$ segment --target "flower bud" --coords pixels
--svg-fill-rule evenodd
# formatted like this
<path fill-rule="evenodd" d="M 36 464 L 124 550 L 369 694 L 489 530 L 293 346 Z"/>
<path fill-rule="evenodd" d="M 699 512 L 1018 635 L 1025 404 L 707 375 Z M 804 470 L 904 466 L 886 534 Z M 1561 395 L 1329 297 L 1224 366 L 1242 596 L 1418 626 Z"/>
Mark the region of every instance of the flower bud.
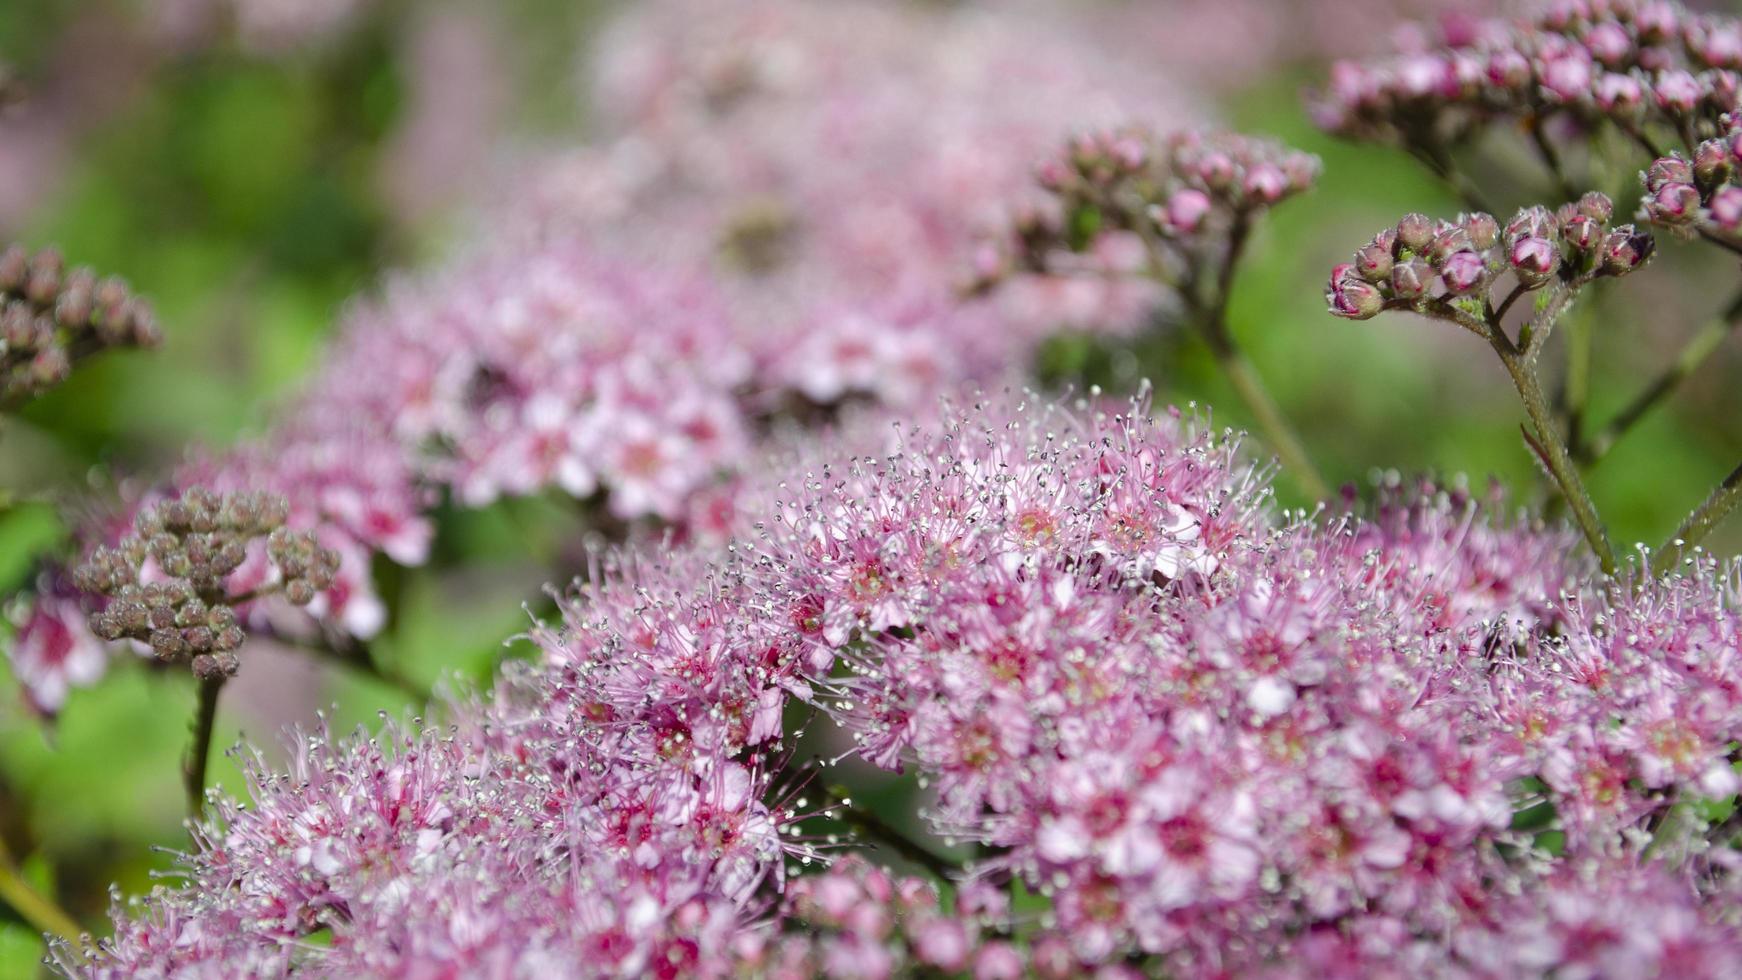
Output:
<path fill-rule="evenodd" d="M 1428 263 L 1418 258 L 1413 258 L 1395 265 L 1391 278 L 1393 293 L 1399 299 L 1412 302 L 1426 295 L 1436 277 L 1434 270 Z"/>
<path fill-rule="evenodd" d="M 1603 248 L 1603 270 L 1606 274 L 1614 276 L 1626 275 L 1643 265 L 1653 253 L 1655 242 L 1649 234 L 1636 231 L 1633 225 L 1623 225 L 1611 232 L 1605 241 Z"/>
<path fill-rule="evenodd" d="M 1625 119 L 1633 117 L 1644 102 L 1644 89 L 1639 80 L 1629 74 L 1605 73 L 1599 77 L 1594 86 L 1593 97 L 1598 107 L 1613 116 Z"/>
<path fill-rule="evenodd" d="M 1326 295 L 1327 304 L 1332 314 L 1343 318 L 1361 320 L 1372 318 L 1383 309 L 1384 301 L 1383 297 L 1375 286 L 1356 277 L 1351 265 L 1339 265 L 1333 269 Z"/>
<path fill-rule="evenodd" d="M 1522 283 L 1532 287 L 1541 285 L 1551 278 L 1559 266 L 1560 254 L 1553 242 L 1541 237 L 1524 237 L 1517 240 L 1508 252 L 1508 261 Z"/>
<path fill-rule="evenodd" d="M 1509 251 L 1519 240 L 1527 238 L 1545 238 L 1554 234 L 1558 224 L 1555 218 L 1547 209 L 1540 206 L 1535 206 L 1530 208 L 1522 209 L 1508 222 L 1503 234 L 1503 240 Z"/>
<path fill-rule="evenodd" d="M 1676 156 L 1658 158 L 1649 167 L 1644 176 L 1644 181 L 1648 191 L 1654 193 L 1667 184 L 1678 183 L 1691 183 L 1695 180 L 1692 168 L 1688 161 Z"/>
<path fill-rule="evenodd" d="M 1653 95 L 1657 105 L 1666 112 L 1681 114 L 1690 113 L 1698 104 L 1703 94 L 1699 81 L 1690 73 L 1684 70 L 1670 69 L 1659 73 L 1652 86 Z"/>
<path fill-rule="evenodd" d="M 1447 256 L 1440 266 L 1441 276 L 1449 292 L 1456 295 L 1463 295 L 1474 291 L 1481 285 L 1486 276 L 1487 270 L 1486 264 L 1481 254 L 1474 251 L 1460 251 Z"/>
<path fill-rule="evenodd" d="M 1604 238 L 1605 230 L 1601 223 L 1582 213 L 1573 215 L 1563 224 L 1562 239 L 1569 246 L 1580 253 L 1587 253 L 1595 250 Z"/>
<path fill-rule="evenodd" d="M 1652 221 L 1668 225 L 1677 225 L 1689 223 L 1697 216 L 1701 201 L 1698 190 L 1690 183 L 1667 183 L 1660 188 L 1645 202 L 1644 209 L 1648 218 Z"/>
<path fill-rule="evenodd" d="M 1592 191 L 1583 194 L 1577 203 L 1577 210 L 1600 224 L 1607 225 L 1613 215 L 1613 203 L 1608 196 L 1599 192 Z"/>
<path fill-rule="evenodd" d="M 1728 180 L 1731 170 L 1727 145 L 1722 140 L 1708 140 L 1699 144 L 1694 153 L 1692 164 L 1692 170 L 1695 181 L 1700 187 L 1710 188 Z"/>
<path fill-rule="evenodd" d="M 1712 223 L 1721 230 L 1732 234 L 1742 229 L 1742 187 L 1727 186 L 1718 190 L 1713 196 L 1708 209 Z"/>
<path fill-rule="evenodd" d="M 1288 180 L 1279 168 L 1268 164 L 1261 164 L 1248 171 L 1243 182 L 1243 190 L 1249 200 L 1264 205 L 1273 204 L 1281 200 L 1288 188 Z"/>
<path fill-rule="evenodd" d="M 1388 281 L 1394 262 L 1393 256 L 1389 247 L 1376 241 L 1360 248 L 1354 255 L 1353 268 L 1356 275 L 1364 281 L 1377 284 Z"/>
<path fill-rule="evenodd" d="M 1205 192 L 1192 188 L 1184 188 L 1173 193 L 1168 199 L 1163 216 L 1165 227 L 1176 234 L 1190 234 L 1197 231 L 1212 208 L 1211 198 Z"/>
<path fill-rule="evenodd" d="M 1235 167 L 1233 161 L 1227 154 L 1218 151 L 1205 154 L 1197 160 L 1193 170 L 1204 186 L 1213 191 L 1225 190 L 1231 186 L 1235 177 Z"/>
<path fill-rule="evenodd" d="M 1434 222 L 1424 214 L 1412 212 L 1403 216 L 1397 224 L 1395 233 L 1397 241 L 1405 248 L 1415 251 L 1422 249 L 1431 241 L 1435 231 Z"/>
<path fill-rule="evenodd" d="M 1613 67 L 1623 64 L 1633 51 L 1633 42 L 1625 30 L 1619 24 L 1612 22 L 1603 22 L 1594 25 L 1583 39 L 1585 47 L 1596 60 L 1608 66 Z"/>
<path fill-rule="evenodd" d="M 1495 217 L 1484 212 L 1478 212 L 1460 217 L 1460 222 L 1474 248 L 1480 251 L 1484 251 L 1494 246 L 1499 238 L 1499 227 Z"/>
<path fill-rule="evenodd" d="M 1473 250 L 1474 246 L 1468 235 L 1461 226 L 1442 224 L 1438 227 L 1435 236 L 1424 251 L 1424 255 L 1429 261 L 1437 266 L 1450 256 L 1460 252 Z"/>

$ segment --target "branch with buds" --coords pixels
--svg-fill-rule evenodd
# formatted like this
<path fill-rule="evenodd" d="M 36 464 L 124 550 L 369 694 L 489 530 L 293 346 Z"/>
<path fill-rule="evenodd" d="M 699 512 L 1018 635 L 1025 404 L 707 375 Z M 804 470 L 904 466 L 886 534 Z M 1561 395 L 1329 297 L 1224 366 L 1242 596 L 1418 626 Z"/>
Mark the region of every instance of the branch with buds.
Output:
<path fill-rule="evenodd" d="M 1484 339 L 1498 355 L 1519 392 L 1532 428 L 1525 437 L 1570 507 L 1578 525 L 1606 572 L 1613 573 L 1617 565 L 1607 534 L 1576 467 L 1567 438 L 1554 419 L 1539 376 L 1537 361 L 1556 325 L 1582 290 L 1598 280 L 1628 275 L 1651 258 L 1654 240 L 1631 225 L 1610 228 L 1613 206 L 1606 196 L 1592 193 L 1552 214 L 1541 206 L 1522 210 L 1502 229 L 1491 216 L 1480 212 L 1437 223 L 1423 214 L 1409 214 L 1356 252 L 1352 262 L 1334 267 L 1326 296 L 1331 313 L 1349 319 L 1368 319 L 1388 310 L 1405 310 L 1456 324 Z M 1525 296 L 1534 296 L 1533 307 L 1513 336 L 1505 326 L 1509 313 Z"/>
<path fill-rule="evenodd" d="M 197 488 L 140 512 L 133 531 L 113 547 L 99 547 L 73 572 L 76 587 L 107 601 L 90 618 L 90 630 L 105 641 L 131 640 L 146 644 L 160 661 L 187 664 L 200 684 L 192 747 L 184 771 L 190 814 L 197 819 L 203 810 L 206 767 L 219 691 L 240 666 L 236 652 L 245 638 L 239 612 L 258 600 L 277 594 L 295 605 L 306 605 L 332 584 L 339 565 L 339 554 L 321 546 L 313 534 L 287 529 L 288 503 L 281 497 L 258 493 L 216 494 Z M 265 567 L 249 575 L 244 564 L 264 559 Z M 254 584 L 238 584 L 246 576 Z"/>
<path fill-rule="evenodd" d="M 88 267 L 66 270 L 60 254 L 50 248 L 33 253 L 16 244 L 0 253 L 0 411 L 12 410 L 65 380 L 77 362 L 110 347 L 154 347 L 161 337 L 151 310 L 118 278 L 99 279 Z"/>
<path fill-rule="evenodd" d="M 1312 187 L 1320 168 L 1317 158 L 1268 141 L 1227 133 L 1180 132 L 1161 136 L 1131 128 L 1082 136 L 1037 168 L 1037 179 L 1049 198 L 1047 209 L 1030 212 L 1017 221 L 1000 255 L 988 262 L 975 286 L 987 290 L 1012 273 L 1071 275 L 1086 272 L 1072 257 L 1091 249 L 1102 235 L 1117 233 L 1140 239 L 1147 257 L 1142 273 L 1177 299 L 1185 319 L 1199 334 L 1290 475 L 1315 499 L 1326 499 L 1329 488 L 1234 337 L 1226 316 L 1234 277 L 1254 227 L 1270 208 Z"/>

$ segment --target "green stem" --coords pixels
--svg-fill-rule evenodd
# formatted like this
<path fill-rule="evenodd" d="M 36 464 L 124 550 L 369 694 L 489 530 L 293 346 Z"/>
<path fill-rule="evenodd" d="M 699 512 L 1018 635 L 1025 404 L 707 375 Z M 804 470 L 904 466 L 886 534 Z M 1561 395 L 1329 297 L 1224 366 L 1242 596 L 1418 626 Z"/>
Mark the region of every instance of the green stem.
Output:
<path fill-rule="evenodd" d="M 959 866 L 918 843 L 868 809 L 854 805 L 845 786 L 822 787 L 821 792 L 829 801 L 836 817 L 866 837 L 891 849 L 909 861 L 922 867 L 941 879 L 948 879 L 961 870 Z"/>
<path fill-rule="evenodd" d="M 1533 365 L 1529 358 L 1512 352 L 1496 343 L 1495 347 L 1514 382 L 1536 434 L 1535 444 L 1540 450 L 1540 457 L 1572 510 L 1576 522 L 1599 561 L 1604 573 L 1613 575 L 1617 567 L 1612 548 L 1594 505 L 1556 427 Z"/>
<path fill-rule="evenodd" d="M 1261 377 L 1235 341 L 1227 320 L 1227 311 L 1235 273 L 1249 234 L 1249 226 L 1243 218 L 1237 220 L 1231 229 L 1226 253 L 1222 257 L 1213 286 L 1215 294 L 1207 300 L 1187 295 L 1187 302 L 1198 307 L 1202 314 L 1195 318 L 1207 344 L 1230 384 L 1249 410 L 1262 434 L 1300 488 L 1316 501 L 1329 500 L 1330 489 L 1296 433 L 1262 382 Z"/>
<path fill-rule="evenodd" d="M 189 817 L 197 822 L 204 815 L 206 776 L 219 696 L 227 678 L 220 676 L 200 679 L 192 742 L 183 772 Z"/>
<path fill-rule="evenodd" d="M 52 900 L 38 891 L 25 879 L 4 843 L 0 840 L 0 900 L 4 900 L 18 915 L 40 933 L 51 934 L 76 945 L 79 941 L 82 931 L 71 915 Z"/>
<path fill-rule="evenodd" d="M 1451 189 L 1471 211 L 1493 213 L 1483 195 L 1470 178 L 1459 169 L 1444 146 L 1437 141 L 1422 141 L 1415 139 L 1405 139 L 1404 149 Z"/>
<path fill-rule="evenodd" d="M 1673 363 L 1651 382 L 1606 425 L 1592 437 L 1572 440 L 1575 459 L 1587 465 L 1602 459 L 1620 438 L 1669 395 L 1709 357 L 1742 322 L 1742 294 L 1738 294 L 1719 317 L 1706 325 L 1686 344 Z"/>
<path fill-rule="evenodd" d="M 1285 469 L 1308 495 L 1318 501 L 1330 499 L 1329 487 L 1309 456 L 1304 446 L 1262 383 L 1256 370 L 1236 346 L 1211 340 L 1210 347 L 1227 379 L 1247 407 L 1267 442 L 1275 450 Z"/>
<path fill-rule="evenodd" d="M 1690 514 L 1654 557 L 1651 566 L 1653 574 L 1662 575 L 1674 568 L 1742 502 L 1742 465 L 1738 465 L 1701 505 Z"/>

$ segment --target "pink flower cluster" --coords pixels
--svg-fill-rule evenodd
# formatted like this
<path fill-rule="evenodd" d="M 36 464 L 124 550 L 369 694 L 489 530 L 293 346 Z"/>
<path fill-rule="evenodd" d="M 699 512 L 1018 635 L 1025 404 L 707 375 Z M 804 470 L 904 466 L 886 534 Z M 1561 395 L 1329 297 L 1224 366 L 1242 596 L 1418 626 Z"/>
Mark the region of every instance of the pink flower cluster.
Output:
<path fill-rule="evenodd" d="M 1457 487 L 1387 486 L 1374 514 L 1278 522 L 1262 478 L 1230 442 L 1175 418 L 1152 419 L 1147 406 L 1024 406 L 1006 398 L 992 409 L 952 410 L 935 430 L 866 428 L 837 451 L 813 451 L 750 503 L 732 547 L 639 557 L 613 565 L 567 604 L 563 626 L 536 631 L 545 660 L 512 671 L 489 700 L 456 708 L 456 733 L 304 745 L 289 777 L 256 771 L 253 806 L 225 806 L 190 861 L 189 883 L 153 896 L 104 951 L 99 974 L 181 962 L 380 973 L 440 968 L 536 971 L 554 955 L 584 973 L 887 975 L 912 963 L 985 976 L 1070 975 L 1098 967 L 1186 975 L 1721 975 L 1742 949 L 1732 847 L 1742 716 L 1742 580 L 1732 568 L 1650 583 L 1601 583 L 1564 532 L 1514 523 Z M 850 736 L 851 752 L 886 768 L 914 767 L 935 796 L 929 818 L 939 834 L 989 849 L 963 872 L 955 907 L 851 859 L 819 877 L 801 871 L 820 856 L 801 836 L 803 788 L 776 776 L 807 704 Z M 1050 903 L 1038 918 L 1012 915 L 1001 885 L 1012 879 Z"/>
<path fill-rule="evenodd" d="M 470 251 L 431 272 L 402 278 L 348 314 L 339 342 L 308 389 L 263 439 L 184 467 L 127 512 L 190 486 L 282 493 L 292 504 L 291 528 L 312 530 L 343 558 L 337 583 L 302 614 L 265 607 L 257 615 L 276 629 L 305 633 L 323 623 L 368 638 L 386 619 L 368 576 L 374 553 L 411 566 L 424 560 L 433 531 L 427 513 L 444 491 L 465 507 L 554 488 L 582 500 L 597 498 L 615 520 L 654 519 L 697 532 L 716 530 L 730 511 L 728 482 L 773 418 L 812 418 L 851 398 L 921 407 L 965 380 L 989 382 L 1019 373 L 1038 341 L 1064 323 L 1130 325 L 1151 297 L 1139 284 L 1035 279 L 999 302 L 960 295 L 975 245 L 1031 180 L 1031 164 L 1066 127 L 1090 116 L 1155 116 L 1156 76 L 1110 63 L 1039 12 L 1011 23 L 981 14 L 849 2 L 826 12 L 789 0 L 734 0 L 726 5 L 654 4 L 617 30 L 598 84 L 602 113 L 619 122 L 600 148 L 546 163 L 531 195 L 491 212 Z M 29 697 L 46 714 L 58 710 L 67 684 L 92 680 L 89 670 L 32 685 Z M 577 203 L 557 190 L 577 184 L 617 188 L 616 206 Z M 87 547 L 110 542 L 112 528 L 90 527 Z"/>
<path fill-rule="evenodd" d="M 1683 235 L 1701 234 L 1729 244 L 1733 248 L 1742 248 L 1742 187 L 1733 182 L 1742 162 L 1742 129 L 1734 116 L 1726 118 L 1726 131 L 1719 137 L 1699 143 L 1688 158 L 1676 153 L 1656 159 L 1643 174 L 1645 197 L 1641 209 L 1641 219 L 1672 229 Z"/>
<path fill-rule="evenodd" d="M 630 244 L 646 255 L 687 255 L 716 267 L 742 320 L 770 333 L 775 381 L 818 402 L 867 393 L 885 402 L 923 406 L 960 379 L 1002 380 L 1024 365 L 1036 341 L 1061 327 L 1120 330 L 1140 324 L 1154 297 L 1141 283 L 1116 279 L 1036 277 L 999 301 L 962 302 L 961 288 L 972 275 L 975 246 L 1008 223 L 1012 205 L 1035 196 L 1032 167 L 1068 131 L 1125 124 L 1176 125 L 1188 114 L 1165 95 L 1176 88 L 1152 66 L 1110 55 L 1079 22 L 1047 3 L 1002 16 L 970 4 L 944 9 L 853 1 L 821 8 L 788 0 L 678 0 L 645 5 L 604 39 L 589 90 L 597 93 L 608 139 L 585 154 L 558 159 L 536 171 L 535 224 L 600 231 L 622 245 L 627 215 Z"/>
<path fill-rule="evenodd" d="M 1544 118 L 1560 118 L 1583 128 L 1606 122 L 1647 143 L 1657 131 L 1681 137 L 1713 128 L 1721 115 L 1736 108 L 1742 67 L 1742 23 L 1731 17 L 1693 12 L 1668 0 L 1556 0 L 1532 20 L 1449 21 L 1440 46 L 1406 51 L 1368 62 L 1339 62 L 1332 70 L 1329 86 L 1315 99 L 1314 114 L 1324 128 L 1349 137 L 1394 141 L 1425 148 L 1446 146 L 1493 120 L 1512 120 L 1539 126 Z"/>

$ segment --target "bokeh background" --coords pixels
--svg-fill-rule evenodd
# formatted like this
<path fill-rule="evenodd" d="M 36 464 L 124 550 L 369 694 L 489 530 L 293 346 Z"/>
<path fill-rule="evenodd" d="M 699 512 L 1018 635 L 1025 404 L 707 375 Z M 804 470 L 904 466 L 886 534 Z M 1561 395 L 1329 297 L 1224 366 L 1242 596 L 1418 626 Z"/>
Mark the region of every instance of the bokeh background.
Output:
<path fill-rule="evenodd" d="M 587 139 L 587 64 L 618 5 L 570 0 L 138 0 L 7 0 L 0 4 L 0 60 L 28 83 L 32 98 L 0 119 L 0 239 L 61 247 L 70 260 L 121 274 L 156 305 L 168 339 L 158 352 L 104 357 L 0 429 L 0 596 L 29 583 L 37 557 L 64 541 L 62 520 L 43 490 L 159 472 L 193 445 L 220 447 L 259 429 L 313 365 L 347 301 L 376 287 L 385 270 L 415 266 L 463 245 L 474 208 L 513 195 L 514 160 Z M 1536 475 L 1518 434 L 1519 409 L 1498 365 L 1473 339 L 1442 326 L 1392 317 L 1353 325 L 1326 316 L 1320 291 L 1329 266 L 1407 209 L 1449 215 L 1457 203 L 1400 153 L 1334 142 L 1313 131 L 1300 97 L 1333 59 L 1387 43 L 1414 4 L 1075 0 L 1076 16 L 1123 18 L 1125 54 L 1153 59 L 1173 82 L 1156 98 L 1193 103 L 1201 115 L 1320 154 L 1326 166 L 1319 189 L 1273 214 L 1235 285 L 1233 327 L 1332 481 L 1368 486 L 1382 469 L 1500 479 L 1522 504 L 1539 501 Z M 76 692 L 52 730 L 22 709 L 10 677 L 0 670 L 0 834 L 39 886 L 100 930 L 111 884 L 143 892 L 183 835 L 177 768 L 193 694 L 185 678 L 117 669 L 101 685 Z M 392 618 L 378 649 L 415 676 L 484 678 L 515 646 L 503 643 L 549 606 L 539 590 L 581 528 L 571 506 L 533 497 L 440 516 L 434 560 L 416 569 L 381 568 Z M 1591 474 L 1590 485 L 1619 539 L 1658 541 L 1742 455 L 1742 343 L 1729 342 L 1710 358 L 1665 410 L 1641 427 Z M 1593 417 L 1605 418 L 1729 299 L 1735 263 L 1672 243 L 1652 271 L 1611 286 L 1576 322 L 1594 336 Z M 395 691 L 265 650 L 219 721 L 227 740 L 243 730 L 268 749 L 284 725 L 311 722 L 320 708 L 342 729 L 409 707 Z M 1218 423 L 1247 423 L 1204 350 L 1174 334 L 1130 347 L 1068 337 L 1047 345 L 1036 371 L 1054 384 L 1156 382 L 1158 401 L 1212 406 Z M 1476 166 L 1506 208 L 1548 191 L 1512 148 L 1494 145 Z M 0 909 L 0 977 L 30 975 L 43 952 L 34 932 Z M 1742 542 L 1734 528 L 1714 546 L 1732 554 Z M 237 769 L 226 762 L 214 775 L 234 787 Z M 1630 210 L 1630 185 L 1610 187 Z"/>

